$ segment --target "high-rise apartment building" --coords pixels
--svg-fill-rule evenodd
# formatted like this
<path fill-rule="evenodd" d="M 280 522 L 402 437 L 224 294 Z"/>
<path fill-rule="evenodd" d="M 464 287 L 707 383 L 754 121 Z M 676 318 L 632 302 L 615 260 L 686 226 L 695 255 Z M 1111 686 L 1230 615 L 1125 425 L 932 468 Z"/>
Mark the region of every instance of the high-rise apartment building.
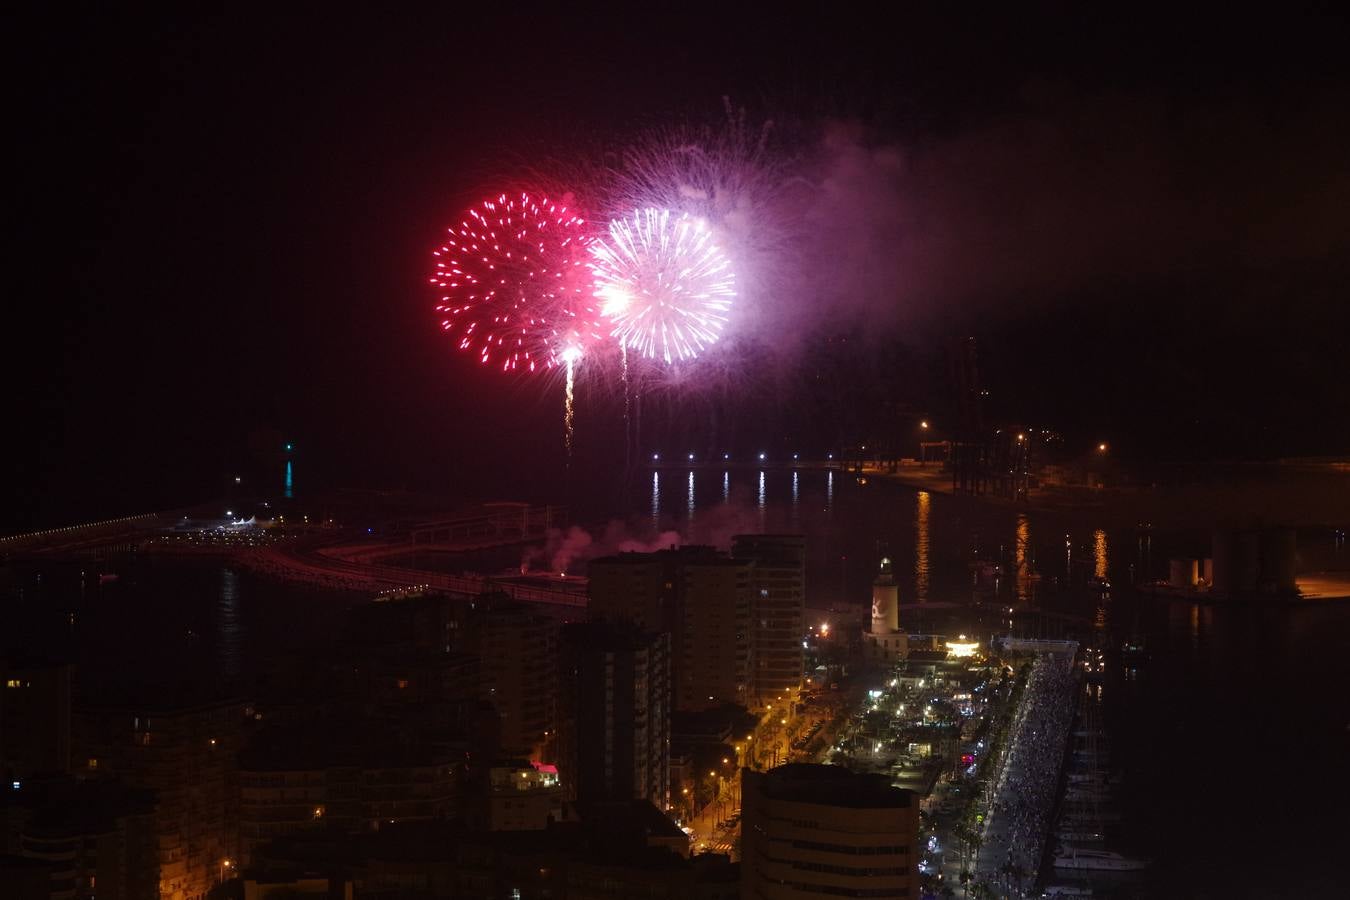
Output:
<path fill-rule="evenodd" d="M 307 831 L 330 829 L 347 832 L 369 831 L 385 821 L 442 820 L 453 816 L 459 807 L 463 754 L 391 730 L 386 719 L 356 719 L 335 721 L 313 721 L 265 731 L 256 736 L 240 756 L 239 805 L 240 854 L 245 863 L 253 862 L 256 848 L 270 840 Z"/>
<path fill-rule="evenodd" d="M 589 566 L 591 616 L 599 621 L 628 622 L 646 630 L 670 632 L 672 652 L 671 665 L 674 704 L 677 709 L 695 711 L 730 703 L 746 705 L 751 665 L 749 633 L 752 592 L 752 565 L 706 546 L 688 546 L 649 553 L 625 553 L 592 561 Z"/>
<path fill-rule="evenodd" d="M 11 849 L 26 861 L 40 861 L 46 864 L 50 877 L 40 892 L 6 892 L 4 879 L 0 877 L 0 897 L 21 899 L 25 897 L 113 900 L 159 900 L 154 824 L 155 794 L 150 790 L 131 788 L 114 779 L 66 776 L 30 780 L 0 801 L 0 826 L 8 824 Z"/>
<path fill-rule="evenodd" d="M 69 664 L 49 661 L 12 659 L 0 661 L 0 773 L 10 781 L 23 779 L 35 773 L 53 774 L 67 771 L 71 764 L 71 692 L 73 667 Z"/>
<path fill-rule="evenodd" d="M 802 683 L 805 593 L 805 536 L 790 534 L 747 534 L 733 537 L 732 557 L 753 561 L 754 566 L 752 582 L 750 644 L 752 694 L 761 702 L 771 700 L 782 693 L 797 690 Z"/>
<path fill-rule="evenodd" d="M 229 877 L 239 860 L 238 823 L 238 757 L 251 716 L 251 707 L 243 700 L 224 700 L 183 706 L 155 705 L 77 709 L 74 718 L 76 756 L 87 770 L 118 776 L 132 786 L 151 788 L 156 794 L 154 826 L 159 874 L 159 896 L 164 900 L 187 900 L 205 895 L 215 885 Z"/>
<path fill-rule="evenodd" d="M 790 764 L 763 773 L 743 769 L 742 875 L 741 896 L 747 900 L 804 900 L 824 896 L 890 898 L 913 898 L 919 895 L 917 875 L 919 806 L 916 794 L 890 786 L 888 777 L 880 774 L 856 774 L 837 766 Z"/>
<path fill-rule="evenodd" d="M 649 632 L 625 623 L 579 623 L 562 626 L 559 648 L 559 774 L 568 799 L 584 802 L 647 799 L 661 810 L 667 807 L 669 790 L 669 730 L 670 726 L 669 635 L 664 632 Z"/>
<path fill-rule="evenodd" d="M 556 734 L 556 659 L 557 621 L 518 604 L 501 602 L 478 609 L 468 622 L 469 639 L 464 648 L 479 657 L 480 697 L 494 707 L 499 717 L 501 754 L 539 760 Z"/>

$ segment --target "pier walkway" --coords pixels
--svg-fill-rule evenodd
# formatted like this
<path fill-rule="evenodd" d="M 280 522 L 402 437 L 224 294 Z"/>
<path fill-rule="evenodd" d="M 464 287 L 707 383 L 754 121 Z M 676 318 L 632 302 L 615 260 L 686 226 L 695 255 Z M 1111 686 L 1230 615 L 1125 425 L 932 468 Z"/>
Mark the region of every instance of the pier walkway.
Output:
<path fill-rule="evenodd" d="M 471 598 L 490 592 L 504 593 L 521 602 L 551 607 L 560 612 L 583 609 L 588 601 L 584 593 L 544 588 L 474 575 L 456 575 L 345 559 L 338 555 L 324 552 L 324 548 L 293 544 L 260 548 L 240 557 L 240 562 L 255 572 L 284 580 L 296 581 L 331 589 L 376 592 L 393 588 L 417 588 Z"/>
<path fill-rule="evenodd" d="M 1074 695 L 1079 681 L 1073 665 L 1077 644 L 1064 642 L 1065 652 L 1038 653 L 1010 730 L 1009 746 L 996 773 L 993 806 L 983 825 L 982 842 L 975 870 L 975 881 L 1000 886 L 1002 896 L 1026 897 L 1035 884 L 1049 833 L 1064 752 L 1075 710 Z"/>

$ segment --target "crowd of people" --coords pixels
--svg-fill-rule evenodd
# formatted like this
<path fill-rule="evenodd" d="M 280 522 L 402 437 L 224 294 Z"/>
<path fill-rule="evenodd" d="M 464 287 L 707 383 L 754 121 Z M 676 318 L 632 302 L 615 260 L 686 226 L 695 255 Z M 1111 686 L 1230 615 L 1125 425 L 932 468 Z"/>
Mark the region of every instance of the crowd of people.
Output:
<path fill-rule="evenodd" d="M 1071 660 L 1055 654 L 1038 655 L 1029 674 L 1024 694 L 1012 724 L 1007 754 L 997 780 L 992 814 L 986 823 L 981 869 L 987 867 L 991 876 L 1011 875 L 1032 880 L 1038 870 L 1055 803 L 1058 778 L 1075 709 L 1073 697 L 1077 682 Z"/>

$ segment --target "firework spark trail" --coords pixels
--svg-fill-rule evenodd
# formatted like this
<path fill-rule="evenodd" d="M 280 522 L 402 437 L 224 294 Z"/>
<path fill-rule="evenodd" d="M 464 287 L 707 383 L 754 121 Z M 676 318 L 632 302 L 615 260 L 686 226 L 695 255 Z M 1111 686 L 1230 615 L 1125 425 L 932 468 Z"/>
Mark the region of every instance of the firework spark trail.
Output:
<path fill-rule="evenodd" d="M 627 347 L 621 343 L 620 347 L 621 365 L 621 376 L 623 392 L 624 407 L 625 441 L 625 478 L 631 469 L 631 455 L 633 443 L 630 409 L 631 403 Z"/>
<path fill-rule="evenodd" d="M 429 282 L 443 291 L 436 309 L 442 316 L 441 329 L 458 336 L 457 348 L 476 354 L 482 364 L 498 366 L 502 372 L 535 372 L 556 367 L 572 347 L 580 351 L 604 338 L 604 327 L 596 308 L 588 248 L 591 238 L 586 221 L 563 205 L 523 192 L 518 195 L 502 194 L 468 210 L 460 225 L 449 227 L 445 243 L 433 253 L 437 260 Z"/>
<path fill-rule="evenodd" d="M 729 261 L 713 240 L 710 228 L 701 220 L 666 209 L 645 208 L 635 211 L 630 218 L 611 221 L 608 242 L 600 238 L 591 245 L 597 299 L 601 299 L 601 313 L 611 321 L 611 334 L 626 348 L 632 348 L 648 359 L 660 359 L 667 363 L 692 360 L 719 339 L 735 295 L 735 278 Z"/>
<path fill-rule="evenodd" d="M 568 352 L 565 356 L 565 379 L 564 418 L 565 442 L 568 461 L 570 465 L 573 446 L 574 426 L 574 370 L 576 357 Z"/>

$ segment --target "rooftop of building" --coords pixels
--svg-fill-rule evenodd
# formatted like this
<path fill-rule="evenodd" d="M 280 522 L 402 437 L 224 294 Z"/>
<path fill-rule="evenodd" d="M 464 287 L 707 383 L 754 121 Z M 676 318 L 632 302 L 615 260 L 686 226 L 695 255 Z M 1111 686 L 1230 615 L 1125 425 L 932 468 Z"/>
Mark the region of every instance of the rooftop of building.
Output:
<path fill-rule="evenodd" d="M 563 643 L 597 650 L 614 651 L 639 650 L 649 648 L 658 636 L 656 632 L 645 631 L 633 624 L 622 622 L 608 622 L 595 621 L 564 624 L 561 628 L 561 638 Z"/>
<path fill-rule="evenodd" d="M 431 742 L 391 732 L 382 719 L 341 718 L 332 720 L 269 726 L 253 737 L 238 758 L 242 771 L 311 771 L 320 769 L 356 767 L 375 768 L 418 768 L 454 764 L 463 758 L 452 750 L 434 747 Z"/>
<path fill-rule="evenodd" d="M 51 657 L 24 652 L 12 652 L 0 654 L 0 672 L 17 673 L 69 668 L 73 666 L 71 662 Z"/>
<path fill-rule="evenodd" d="M 771 567 L 777 564 L 786 567 L 801 567 L 805 564 L 806 538 L 802 534 L 741 534 L 733 537 L 732 553 L 739 556 L 753 558 L 759 566 Z"/>
<path fill-rule="evenodd" d="M 419 863 L 453 863 L 463 855 L 478 857 L 485 851 L 513 858 L 562 857 L 605 865 L 620 864 L 642 868 L 688 868 L 689 861 L 663 847 L 650 847 L 650 840 L 687 840 L 687 836 L 650 802 L 640 801 L 594 804 L 570 811 L 573 818 L 536 830 L 468 831 L 462 825 L 448 822 L 414 821 L 387 824 L 371 832 L 350 833 L 334 828 L 278 837 L 259 848 L 248 874 L 258 880 L 283 880 L 308 873 L 320 873 L 373 860 Z M 704 865 L 721 876 L 726 871 L 708 863 Z"/>
<path fill-rule="evenodd" d="M 168 718 L 197 715 L 235 708 L 243 709 L 251 705 L 251 701 L 226 691 L 218 685 L 184 679 L 155 684 L 136 682 L 101 681 L 97 688 L 82 691 L 75 706 L 76 713 L 132 715 L 145 717 Z"/>
<path fill-rule="evenodd" d="M 892 787 L 888 776 L 874 773 L 854 773 L 839 766 L 798 763 L 790 763 L 761 774 L 747 771 L 747 780 L 759 780 L 765 794 L 772 799 L 847 808 L 908 808 L 914 804 L 915 796 L 912 792 Z"/>
<path fill-rule="evenodd" d="M 581 821 L 588 830 L 608 835 L 616 834 L 632 837 L 640 836 L 648 839 L 687 840 L 687 836 L 671 819 L 648 800 L 637 799 L 622 801 L 603 801 L 576 805 L 576 810 Z"/>
<path fill-rule="evenodd" d="M 712 545 L 684 544 L 650 551 L 625 551 L 594 559 L 587 563 L 588 567 L 611 565 L 629 565 L 634 566 L 675 561 L 683 563 L 703 565 L 745 565 L 746 561 L 732 560 L 727 552 Z"/>
<path fill-rule="evenodd" d="M 921 663 L 931 662 L 933 663 L 945 661 L 950 653 L 945 649 L 939 650 L 911 649 L 908 654 L 907 660 L 910 662 Z"/>
<path fill-rule="evenodd" d="M 37 836 L 55 837 L 98 834 L 111 829 L 119 817 L 151 815 L 155 806 L 155 794 L 151 790 L 131 787 L 118 780 L 107 778 L 81 780 L 68 775 L 24 779 L 21 790 L 0 791 L 0 810 L 7 806 L 27 809 L 30 814 L 24 831 Z"/>
<path fill-rule="evenodd" d="M 671 739 L 697 742 L 709 740 L 723 740 L 731 735 L 745 733 L 754 728 L 757 720 L 745 708 L 734 704 L 725 704 L 721 706 L 698 711 L 673 711 L 671 717 Z"/>

